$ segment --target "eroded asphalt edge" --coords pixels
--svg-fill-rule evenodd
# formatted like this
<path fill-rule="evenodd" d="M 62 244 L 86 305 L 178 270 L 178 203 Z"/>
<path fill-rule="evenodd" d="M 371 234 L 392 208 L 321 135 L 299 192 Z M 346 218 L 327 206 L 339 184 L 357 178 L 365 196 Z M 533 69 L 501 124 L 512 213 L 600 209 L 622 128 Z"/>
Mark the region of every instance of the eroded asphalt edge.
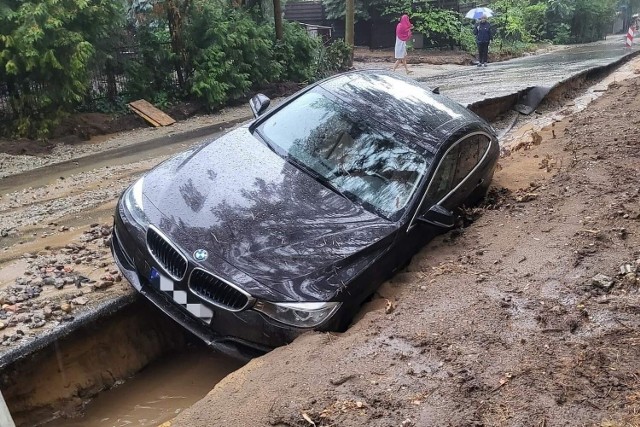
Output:
<path fill-rule="evenodd" d="M 0 370 L 19 360 L 31 355 L 58 340 L 68 336 L 82 327 L 101 319 L 112 315 L 142 298 L 132 287 L 129 293 L 104 300 L 96 305 L 81 312 L 71 321 L 53 329 L 31 340 L 0 355 Z M 25 181 L 28 175 L 47 168 L 55 167 L 62 172 L 66 166 L 69 169 L 77 168 L 77 162 L 107 158 L 119 154 L 157 147 L 163 144 L 177 144 L 188 140 L 202 137 L 218 131 L 222 128 L 227 128 L 249 120 L 252 116 L 246 116 L 185 131 L 143 141 L 139 144 L 133 144 L 65 161 L 5 177 L 1 180 L 0 191 L 9 186 L 3 183 L 10 180 L 10 185 L 15 186 Z M 606 65 L 594 66 L 571 75 L 557 82 L 551 89 L 555 89 L 576 79 L 594 73 L 609 71 L 629 61 L 639 54 L 640 50 L 632 51 Z M 501 101 L 513 99 L 513 103 L 506 108 L 503 102 L 501 114 L 511 109 L 519 97 L 528 91 L 530 87 L 525 89 L 517 91 L 510 95 L 505 95 L 493 98 L 485 98 L 479 101 L 465 104 L 468 108 L 475 112 L 481 111 L 483 107 L 496 104 L 500 105 Z M 419 79 L 423 84 L 425 79 Z"/>

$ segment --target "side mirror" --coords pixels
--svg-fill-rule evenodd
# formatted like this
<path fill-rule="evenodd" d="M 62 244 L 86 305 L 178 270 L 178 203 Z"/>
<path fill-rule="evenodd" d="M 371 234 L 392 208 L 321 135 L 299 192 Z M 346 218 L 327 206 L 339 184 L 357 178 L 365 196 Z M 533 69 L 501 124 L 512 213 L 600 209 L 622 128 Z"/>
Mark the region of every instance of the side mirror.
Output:
<path fill-rule="evenodd" d="M 436 88 L 432 89 L 432 93 L 436 94 L 440 94 L 440 90 L 439 87 L 434 87 Z"/>
<path fill-rule="evenodd" d="M 455 217 L 453 213 L 439 205 L 434 205 L 423 215 L 418 217 L 419 221 L 442 228 L 449 229 L 455 227 Z"/>
<path fill-rule="evenodd" d="M 263 114 L 266 111 L 270 104 L 270 99 L 263 94 L 260 93 L 251 98 L 250 103 L 250 107 L 253 113 L 256 118 Z"/>

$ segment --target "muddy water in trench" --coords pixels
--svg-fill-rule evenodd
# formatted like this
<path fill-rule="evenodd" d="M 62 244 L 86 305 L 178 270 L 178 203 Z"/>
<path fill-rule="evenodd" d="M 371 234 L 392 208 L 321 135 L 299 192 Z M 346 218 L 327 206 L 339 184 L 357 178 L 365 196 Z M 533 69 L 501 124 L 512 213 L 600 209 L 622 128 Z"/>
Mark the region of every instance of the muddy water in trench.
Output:
<path fill-rule="evenodd" d="M 196 345 L 183 352 L 175 353 L 153 363 L 118 387 L 102 393 L 86 405 L 79 417 L 71 419 L 60 418 L 45 425 L 52 427 L 65 426 L 156 426 L 172 418 L 181 411 L 203 397 L 225 376 L 241 366 L 239 362 L 220 356 L 202 345 Z M 51 188 L 49 198 L 63 198 L 73 196 L 76 191 L 74 183 L 58 181 L 60 176 L 70 176 L 94 171 L 109 166 L 130 165 L 119 174 L 107 180 L 100 172 L 83 184 L 83 189 L 109 187 L 114 180 L 132 181 L 146 161 L 150 168 L 157 160 L 201 142 L 200 138 L 179 143 L 160 146 L 133 147 L 108 153 L 101 153 L 61 165 L 54 165 L 0 180 L 0 194 L 32 188 L 43 187 Z M 54 226 L 49 225 L 50 220 L 44 220 L 35 225 L 20 227 L 20 234 L 16 239 L 6 238 L 2 240 L 0 260 L 0 283 L 10 283 L 26 269 L 26 261 L 20 258 L 24 252 L 36 253 L 46 246 L 61 247 L 73 240 L 91 223 L 109 223 L 116 200 L 99 200 L 95 203 L 78 214 L 57 215 Z M 42 202 L 34 199 L 11 212 L 0 212 L 0 216 L 19 214 L 33 204 Z M 64 233 L 56 232 L 62 224 L 72 229 Z"/>
<path fill-rule="evenodd" d="M 173 418 L 180 412 L 202 398 L 226 375 L 241 367 L 242 363 L 216 353 L 202 345 L 193 345 L 184 352 L 170 354 L 154 362 L 139 373 L 119 386 L 100 394 L 86 405 L 82 414 L 76 418 L 60 418 L 44 425 L 48 427 L 155 427 Z"/>

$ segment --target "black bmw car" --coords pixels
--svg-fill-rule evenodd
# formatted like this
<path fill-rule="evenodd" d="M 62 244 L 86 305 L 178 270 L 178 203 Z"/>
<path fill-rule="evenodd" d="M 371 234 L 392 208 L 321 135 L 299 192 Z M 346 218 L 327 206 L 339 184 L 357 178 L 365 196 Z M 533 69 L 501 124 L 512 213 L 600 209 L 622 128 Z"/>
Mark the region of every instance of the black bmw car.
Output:
<path fill-rule="evenodd" d="M 468 109 L 410 80 L 382 71 L 358 71 L 335 76 L 310 86 L 269 111 L 269 99 L 259 94 L 250 101 L 256 119 L 196 148 L 183 152 L 149 171 L 122 194 L 116 209 L 111 252 L 128 282 L 168 315 L 218 350 L 240 357 L 250 357 L 289 342 L 306 330 L 339 330 L 346 327 L 364 300 L 432 237 L 454 226 L 454 208 L 475 203 L 486 194 L 499 156 L 498 141 L 491 127 Z"/>

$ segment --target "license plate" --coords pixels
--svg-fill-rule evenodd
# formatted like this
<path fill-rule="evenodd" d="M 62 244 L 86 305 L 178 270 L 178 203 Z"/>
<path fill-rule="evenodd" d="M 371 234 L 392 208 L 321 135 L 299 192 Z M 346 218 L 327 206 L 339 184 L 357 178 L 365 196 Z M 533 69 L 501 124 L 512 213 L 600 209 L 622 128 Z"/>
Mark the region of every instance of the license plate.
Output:
<path fill-rule="evenodd" d="M 149 276 L 149 281 L 154 288 L 163 292 L 173 300 L 177 304 L 192 315 L 210 325 L 214 312 L 208 307 L 200 302 L 200 300 L 178 284 L 174 280 L 158 271 L 156 268 L 152 267 Z"/>

